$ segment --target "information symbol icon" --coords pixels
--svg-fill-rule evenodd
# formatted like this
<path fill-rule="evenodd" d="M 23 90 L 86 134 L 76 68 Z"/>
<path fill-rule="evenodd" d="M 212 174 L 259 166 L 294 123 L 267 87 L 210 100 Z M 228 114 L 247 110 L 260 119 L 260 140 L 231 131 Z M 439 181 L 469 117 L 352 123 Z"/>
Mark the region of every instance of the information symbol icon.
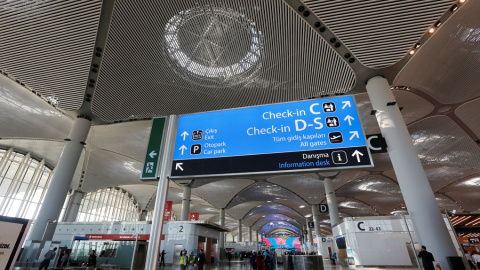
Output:
<path fill-rule="evenodd" d="M 338 151 L 333 151 L 331 155 L 334 164 L 346 164 L 348 162 L 347 155 L 345 151 L 340 150 Z"/>

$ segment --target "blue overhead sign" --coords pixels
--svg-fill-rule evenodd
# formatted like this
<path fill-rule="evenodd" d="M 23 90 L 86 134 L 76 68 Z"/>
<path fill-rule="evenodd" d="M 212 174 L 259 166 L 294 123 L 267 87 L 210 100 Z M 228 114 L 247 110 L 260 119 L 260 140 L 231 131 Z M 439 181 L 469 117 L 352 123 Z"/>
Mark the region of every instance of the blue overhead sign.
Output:
<path fill-rule="evenodd" d="M 368 166 L 373 166 L 352 95 L 339 97 L 251 107 L 179 116 L 172 170 L 172 177 L 207 176 L 234 174 L 269 173 L 277 171 L 296 171 Z"/>

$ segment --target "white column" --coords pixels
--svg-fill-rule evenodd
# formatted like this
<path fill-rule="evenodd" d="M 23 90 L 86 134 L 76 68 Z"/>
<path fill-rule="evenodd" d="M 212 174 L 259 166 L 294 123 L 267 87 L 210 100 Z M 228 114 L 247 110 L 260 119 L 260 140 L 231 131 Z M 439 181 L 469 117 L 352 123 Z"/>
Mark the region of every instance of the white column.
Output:
<path fill-rule="evenodd" d="M 79 116 L 74 122 L 63 150 L 61 154 L 50 183 L 40 210 L 34 225 L 33 225 L 29 240 L 40 240 L 43 236 L 50 219 L 53 221 L 58 219 L 70 187 L 71 182 L 80 157 L 91 126 L 91 120 Z M 49 230 L 45 234 L 44 239 L 51 240 L 54 232 L 55 225 L 49 225 Z"/>
<path fill-rule="evenodd" d="M 158 258 L 162 233 L 163 223 L 166 205 L 167 195 L 169 183 L 168 175 L 170 174 L 171 170 L 173 155 L 174 144 L 177 122 L 177 116 L 172 115 L 168 117 L 167 135 L 164 142 L 165 144 L 164 150 L 160 159 L 157 192 L 150 234 L 150 239 L 148 247 L 145 265 L 145 270 L 153 270 L 157 268 Z"/>
<path fill-rule="evenodd" d="M 333 182 L 331 178 L 326 177 L 325 179 L 324 177 L 324 184 L 327 202 L 329 210 L 329 214 L 332 228 L 341 223 L 338 210 L 338 206 L 334 187 Z"/>
<path fill-rule="evenodd" d="M 185 185 L 183 189 L 182 207 L 181 216 L 181 221 L 187 221 L 188 219 L 190 209 L 191 191 L 191 185 L 189 184 L 190 185 Z"/>
<path fill-rule="evenodd" d="M 259 234 L 257 230 L 255 234 L 256 236 L 256 242 L 258 245 L 259 239 Z"/>
<path fill-rule="evenodd" d="M 241 219 L 239 219 L 238 224 L 238 238 L 237 242 L 242 242 L 242 226 Z"/>
<path fill-rule="evenodd" d="M 310 220 L 307 218 L 306 217 L 306 222 L 308 241 L 308 246 L 309 252 L 311 252 L 315 250 L 314 245 L 312 229 L 308 224 Z"/>
<path fill-rule="evenodd" d="M 317 212 L 318 205 L 312 205 L 312 215 L 314 224 L 314 228 L 317 242 L 317 254 L 323 256 L 322 253 L 322 248 L 321 233 L 319 221 L 319 216 Z"/>
<path fill-rule="evenodd" d="M 417 153 L 412 143 L 412 140 L 399 109 L 397 105 L 386 105 L 390 102 L 396 102 L 388 82 L 385 78 L 378 76 L 368 80 L 366 87 L 373 108 L 376 112 L 376 117 L 382 133 L 388 145 L 388 151 L 401 191 L 419 241 L 419 245 L 425 245 L 427 248 L 440 263 L 442 269 L 450 269 L 446 256 L 458 256 L 442 216 L 430 185 Z"/>
<path fill-rule="evenodd" d="M 252 242 L 252 228 L 253 227 L 249 226 L 249 235 L 248 233 L 249 238 L 249 242 Z"/>
<path fill-rule="evenodd" d="M 75 222 L 81 205 L 82 199 L 84 198 L 85 194 L 85 193 L 79 190 L 74 190 L 72 195 L 70 197 L 64 217 L 63 221 L 66 222 Z"/>
<path fill-rule="evenodd" d="M 225 232 L 220 232 L 219 240 L 218 243 L 217 260 L 221 260 L 224 259 L 225 249 L 225 244 L 224 246 L 225 240 Z M 219 212 L 219 225 L 223 227 L 225 226 L 225 209 L 221 208 Z"/>
<path fill-rule="evenodd" d="M 307 240 L 306 228 L 305 224 L 302 228 L 302 234 L 303 238 L 302 236 L 303 241 L 302 244 L 303 248 L 303 252 L 307 253 L 308 251 L 307 244 L 308 238 Z"/>

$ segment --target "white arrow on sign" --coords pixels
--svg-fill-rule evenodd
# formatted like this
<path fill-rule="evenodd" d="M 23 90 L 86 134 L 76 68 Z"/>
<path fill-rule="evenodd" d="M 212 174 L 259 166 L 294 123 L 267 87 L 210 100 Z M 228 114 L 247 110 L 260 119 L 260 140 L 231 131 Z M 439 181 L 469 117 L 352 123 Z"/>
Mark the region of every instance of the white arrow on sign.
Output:
<path fill-rule="evenodd" d="M 181 154 L 182 156 L 184 154 L 184 150 L 188 149 L 187 148 L 187 147 L 183 145 L 178 149 L 182 151 Z"/>
<path fill-rule="evenodd" d="M 357 161 L 358 162 L 360 162 L 360 156 L 364 156 L 363 155 L 360 151 L 357 150 L 356 149 L 352 155 L 352 157 L 355 157 L 356 155 Z"/>
<path fill-rule="evenodd" d="M 350 101 L 342 101 L 343 105 L 344 104 L 342 108 L 343 109 L 344 109 L 348 106 L 349 107 L 351 107 L 351 105 Z"/>
<path fill-rule="evenodd" d="M 350 131 L 350 132 L 352 135 L 349 140 L 351 140 L 355 137 L 359 138 L 359 134 L 358 131 Z"/>
<path fill-rule="evenodd" d="M 153 151 L 149 153 L 149 156 L 153 159 L 157 154 L 155 151 Z"/>
<path fill-rule="evenodd" d="M 175 170 L 179 170 L 179 168 L 182 172 L 184 169 L 182 167 L 183 163 L 176 163 L 176 165 Z"/>
<path fill-rule="evenodd" d="M 348 121 L 348 122 L 351 127 L 351 121 L 356 119 L 354 119 L 354 118 L 349 115 L 347 115 L 344 119 L 344 121 Z"/>
<path fill-rule="evenodd" d="M 183 136 L 183 137 L 184 142 L 186 138 L 189 134 L 185 131 L 180 135 Z"/>

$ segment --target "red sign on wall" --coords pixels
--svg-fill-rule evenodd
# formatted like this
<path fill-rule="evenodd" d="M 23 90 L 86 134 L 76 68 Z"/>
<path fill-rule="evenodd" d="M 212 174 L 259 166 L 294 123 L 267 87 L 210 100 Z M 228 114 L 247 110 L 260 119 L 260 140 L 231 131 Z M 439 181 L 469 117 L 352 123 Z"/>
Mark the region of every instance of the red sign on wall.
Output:
<path fill-rule="evenodd" d="M 127 234 L 86 234 L 85 237 L 88 237 L 90 241 L 91 240 L 114 240 L 133 241 L 137 240 L 135 235 Z M 141 234 L 139 235 L 138 236 L 138 240 L 143 241 L 149 240 L 150 235 L 148 234 Z M 162 234 L 162 236 L 161 240 L 165 240 L 165 235 Z"/>
<path fill-rule="evenodd" d="M 192 221 L 198 221 L 199 219 L 199 213 L 189 213 L 189 220 Z"/>
<path fill-rule="evenodd" d="M 171 218 L 173 202 L 171 201 L 166 201 L 166 204 L 164 217 L 164 221 L 169 221 Z"/>

